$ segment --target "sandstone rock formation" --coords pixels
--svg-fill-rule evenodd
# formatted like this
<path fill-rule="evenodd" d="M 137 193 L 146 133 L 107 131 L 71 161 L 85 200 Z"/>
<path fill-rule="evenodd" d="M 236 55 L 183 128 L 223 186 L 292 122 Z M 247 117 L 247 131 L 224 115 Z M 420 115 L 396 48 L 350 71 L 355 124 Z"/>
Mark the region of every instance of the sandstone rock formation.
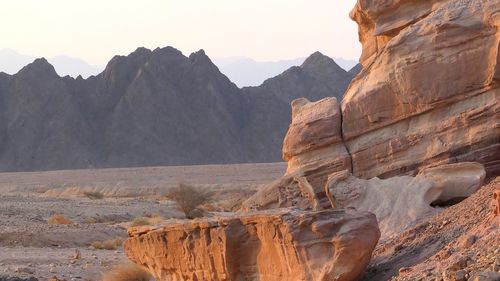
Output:
<path fill-rule="evenodd" d="M 39 59 L 28 65 L 15 75 L 0 74 L 0 171 L 48 170 L 77 168 L 146 166 L 256 162 L 279 162 L 281 144 L 286 132 L 286 125 L 290 123 L 290 102 L 294 99 L 303 96 L 316 100 L 329 96 L 341 97 L 352 77 L 331 59 L 316 52 L 301 65 L 265 82 L 262 86 L 239 89 L 214 65 L 202 50 L 187 57 L 173 47 L 151 50 L 140 48 L 127 56 L 117 56 L 112 59 L 101 74 L 85 79 L 58 76 L 53 67 L 44 59 Z"/>
<path fill-rule="evenodd" d="M 431 207 L 432 203 L 446 202 L 452 200 L 463 200 L 477 191 L 483 184 L 485 177 L 485 171 L 481 164 L 474 163 L 458 163 L 425 169 L 415 177 L 405 176 L 394 177 L 383 180 L 376 178 L 365 180 L 346 175 L 329 179 L 327 184 L 333 198 L 335 207 L 345 208 L 351 207 L 361 211 L 366 211 L 376 214 L 381 232 L 384 238 L 394 234 L 400 233 L 406 229 L 438 213 L 439 209 Z"/>
<path fill-rule="evenodd" d="M 350 16 L 358 23 L 363 52 L 361 59 L 364 69 L 351 84 L 344 97 L 342 105 L 342 128 L 344 141 L 352 156 L 353 174 L 361 178 L 384 177 L 406 173 L 414 174 L 423 167 L 437 163 L 475 161 L 484 163 L 489 174 L 500 173 L 500 89 L 499 85 L 500 61 L 500 6 L 496 0 L 373 1 L 359 0 Z"/>
<path fill-rule="evenodd" d="M 304 194 L 310 200 L 302 200 L 300 194 L 301 188 L 297 179 L 303 177 L 312 187 L 314 191 L 313 197 L 317 198 L 324 207 L 330 206 L 325 197 L 323 186 L 328 176 L 336 171 L 351 170 L 350 157 L 342 141 L 341 130 L 341 117 L 338 103 L 335 98 L 326 98 L 317 102 L 310 102 L 303 98 L 292 101 L 292 123 L 283 143 L 283 158 L 288 161 L 287 175 L 266 187 L 244 202 L 243 207 L 247 209 L 265 209 L 279 207 L 299 206 L 303 208 L 310 205 L 311 194 Z"/>
<path fill-rule="evenodd" d="M 249 214 L 231 218 L 177 222 L 158 228 L 134 228 L 129 231 L 130 238 L 124 244 L 126 255 L 134 262 L 147 268 L 158 280 L 176 280 L 189 281 L 198 280 L 211 281 L 228 280 L 305 281 L 356 280 L 360 277 L 369 261 L 380 234 L 375 216 L 366 212 L 357 212 L 350 210 L 331 210 L 316 212 L 304 212 L 286 209 Z"/>
<path fill-rule="evenodd" d="M 262 190 L 244 204 L 244 208 L 271 208 L 277 206 L 300 205 L 294 197 L 300 189 L 295 180 L 296 175 L 304 176 L 315 191 L 317 199 L 324 203 L 326 192 L 323 188 L 330 174 L 348 169 L 356 177 L 363 179 L 384 178 L 401 175 L 416 175 L 427 167 L 433 167 L 448 163 L 463 162 L 478 162 L 484 164 L 488 177 L 500 173 L 500 22 L 500 5 L 494 0 L 432 1 L 373 1 L 359 0 L 350 16 L 359 24 L 360 41 L 363 45 L 362 69 L 351 83 L 343 98 L 340 113 L 335 107 L 334 103 L 329 99 L 313 103 L 300 99 L 292 103 L 293 119 L 283 145 L 283 157 L 288 163 L 288 170 L 283 177 Z"/>

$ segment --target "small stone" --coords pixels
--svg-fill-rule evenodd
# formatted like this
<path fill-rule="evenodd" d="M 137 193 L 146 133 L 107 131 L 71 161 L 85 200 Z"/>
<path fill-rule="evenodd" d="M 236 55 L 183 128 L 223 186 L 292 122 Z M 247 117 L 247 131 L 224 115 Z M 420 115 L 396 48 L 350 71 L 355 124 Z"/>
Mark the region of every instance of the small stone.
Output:
<path fill-rule="evenodd" d="M 461 244 L 462 247 L 465 248 L 470 248 L 478 239 L 479 238 L 475 235 L 470 235 L 465 238 Z"/>
<path fill-rule="evenodd" d="M 464 270 L 460 270 L 456 272 L 455 273 L 455 280 L 458 281 L 465 281 L 466 279 L 467 272 Z"/>
<path fill-rule="evenodd" d="M 402 266 L 399 270 L 399 273 L 403 273 L 411 271 L 411 268 L 403 267 Z"/>

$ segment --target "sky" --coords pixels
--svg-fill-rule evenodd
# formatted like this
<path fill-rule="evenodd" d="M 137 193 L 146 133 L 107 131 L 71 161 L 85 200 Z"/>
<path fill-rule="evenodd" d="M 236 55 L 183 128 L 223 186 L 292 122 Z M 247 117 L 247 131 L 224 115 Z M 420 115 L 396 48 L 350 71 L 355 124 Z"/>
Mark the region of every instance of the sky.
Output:
<path fill-rule="evenodd" d="M 0 7 L 0 49 L 5 48 L 13 49 L 20 53 L 48 57 L 66 55 L 81 58 L 94 65 L 104 65 L 115 55 L 125 55 L 142 46 L 152 49 L 157 47 L 172 46 L 180 50 L 186 55 L 203 48 L 210 57 L 220 57 L 245 56 L 260 61 L 281 60 L 307 56 L 315 51 L 320 51 L 332 57 L 340 57 L 358 60 L 361 50 L 357 34 L 357 26 L 348 16 L 350 10 L 355 5 L 355 0 L 141 0 L 2 0 Z"/>

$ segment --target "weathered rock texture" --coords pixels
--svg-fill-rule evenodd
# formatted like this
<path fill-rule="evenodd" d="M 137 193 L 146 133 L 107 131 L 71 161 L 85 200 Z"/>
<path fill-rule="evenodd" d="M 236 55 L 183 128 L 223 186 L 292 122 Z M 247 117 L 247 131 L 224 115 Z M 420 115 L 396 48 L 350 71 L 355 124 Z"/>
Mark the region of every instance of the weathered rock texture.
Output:
<path fill-rule="evenodd" d="M 360 39 L 363 45 L 363 54 L 361 59 L 364 69 L 351 84 L 344 97 L 342 108 L 343 121 L 342 126 L 344 141 L 352 156 L 353 174 L 361 178 L 384 177 L 406 173 L 413 174 L 423 167 L 437 163 L 464 161 L 476 161 L 484 163 L 489 173 L 500 173 L 500 90 L 499 86 L 500 60 L 500 4 L 495 0 L 373 1 L 359 0 L 350 16 L 359 24 Z"/>
<path fill-rule="evenodd" d="M 483 184 L 485 177 L 485 171 L 481 164 L 475 163 L 457 163 L 424 170 L 415 177 L 406 176 L 394 177 L 383 180 L 376 178 L 365 180 L 350 176 L 331 178 L 327 184 L 333 198 L 335 207 L 351 207 L 361 211 L 366 211 L 376 214 L 381 232 L 384 238 L 394 234 L 400 233 L 406 229 L 438 213 L 440 210 L 431 206 L 432 203 L 443 203 L 451 201 L 458 201 L 468 197 L 477 191 Z"/>
<path fill-rule="evenodd" d="M 301 197 L 301 193 L 305 193 L 299 184 L 299 179 L 304 178 L 311 186 L 314 192 L 312 196 L 317 198 L 323 207 L 328 207 L 330 203 L 326 200 L 323 187 L 329 175 L 335 172 L 351 169 L 351 162 L 349 154 L 342 142 L 340 109 L 337 100 L 333 98 L 326 98 L 317 102 L 311 102 L 303 98 L 292 101 L 292 123 L 283 143 L 283 158 L 288 161 L 288 168 L 285 176 L 264 188 L 243 203 L 244 209 L 264 209 L 282 207 L 298 206 L 304 208 L 311 205 L 309 200 L 303 197 L 311 198 L 310 194 Z"/>
<path fill-rule="evenodd" d="M 371 253 L 380 236 L 375 215 L 365 212 L 357 212 L 350 210 L 332 210 L 317 212 L 304 212 L 283 209 L 262 213 L 249 214 L 240 217 L 175 223 L 158 228 L 136 228 L 129 231 L 130 238 L 125 242 L 125 252 L 132 261 L 147 268 L 159 280 L 206 281 L 227 280 L 304 281 L 357 280 L 362 274 L 371 257 Z"/>
<path fill-rule="evenodd" d="M 331 98 L 310 104 L 303 98 L 292 103 L 293 119 L 283 145 L 283 157 L 288 163 L 288 170 L 284 177 L 268 186 L 244 204 L 244 208 L 255 207 L 264 208 L 287 204 L 300 188 L 295 178 L 302 175 L 310 183 L 320 201 L 325 195 L 323 188 L 330 174 L 348 169 L 356 178 L 367 179 L 375 177 L 384 178 L 400 175 L 414 175 L 426 168 L 448 163 L 463 162 L 478 162 L 484 164 L 488 176 L 500 174 L 500 4 L 495 0 L 427 1 L 359 0 L 350 15 L 359 25 L 360 40 L 363 45 L 362 68 L 350 85 L 343 98 L 340 112 Z"/>

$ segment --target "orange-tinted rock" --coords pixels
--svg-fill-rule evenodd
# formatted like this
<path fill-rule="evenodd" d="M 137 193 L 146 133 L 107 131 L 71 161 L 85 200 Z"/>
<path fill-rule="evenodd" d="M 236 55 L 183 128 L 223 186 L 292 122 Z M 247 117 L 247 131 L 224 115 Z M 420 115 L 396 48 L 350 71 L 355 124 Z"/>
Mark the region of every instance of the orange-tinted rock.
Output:
<path fill-rule="evenodd" d="M 481 161 L 490 173 L 499 172 L 500 144 L 500 90 L 498 86 L 500 33 L 500 6 L 495 0 L 433 1 L 359 0 L 351 15 L 358 22 L 364 50 L 362 60 L 364 69 L 351 84 L 342 101 L 343 137 L 353 159 L 353 174 L 360 177 L 388 176 L 406 173 L 416 173 L 420 167 L 434 164 L 461 161 Z"/>
<path fill-rule="evenodd" d="M 188 221 L 173 223 L 160 228 L 152 229 L 148 233 L 129 231 L 131 236 L 124 244 L 126 255 L 135 263 L 147 267 L 157 280 L 179 280 L 186 281 L 201 280 L 208 281 L 231 280 L 302 281 L 357 280 L 362 274 L 371 258 L 371 254 L 380 236 L 375 216 L 369 213 L 350 210 L 332 210 L 316 212 L 303 212 L 286 209 L 257 213 L 231 218 Z"/>
<path fill-rule="evenodd" d="M 326 98 L 313 103 L 304 98 L 300 98 L 292 101 L 292 122 L 284 140 L 283 149 L 283 159 L 287 161 L 300 154 L 327 146 L 342 141 L 341 130 L 341 118 L 339 105 L 335 98 Z"/>
<path fill-rule="evenodd" d="M 492 196 L 493 216 L 494 217 L 500 216 L 500 189 L 494 192 Z"/>
<path fill-rule="evenodd" d="M 292 101 L 292 121 L 283 144 L 283 158 L 288 161 L 288 167 L 286 173 L 283 177 L 264 187 L 243 203 L 243 209 L 265 209 L 295 206 L 306 209 L 318 202 L 321 207 L 326 207 L 330 205 L 325 196 L 324 188 L 328 175 L 338 171 L 351 170 L 351 159 L 342 140 L 341 131 L 341 119 L 339 106 L 335 98 L 326 98 L 316 102 L 311 102 L 303 98 Z M 305 192 L 299 183 L 298 178 L 307 180 L 306 185 L 311 185 L 313 192 Z M 320 201 L 311 203 L 312 199 Z"/>
<path fill-rule="evenodd" d="M 385 178 L 401 175 L 416 175 L 424 169 L 450 163 L 463 162 L 477 162 L 484 165 L 488 176 L 500 173 L 500 5 L 494 0 L 466 0 L 458 1 L 434 0 L 426 1 L 404 0 L 359 0 L 350 16 L 358 22 L 363 51 L 362 59 L 363 69 L 353 81 L 344 96 L 339 114 L 333 100 L 327 99 L 312 103 L 304 99 L 296 100 L 293 105 L 293 120 L 284 142 L 283 157 L 288 163 L 288 170 L 284 177 L 265 187 L 243 204 L 244 209 L 256 207 L 264 209 L 282 206 L 310 206 L 296 181 L 296 177 L 305 177 L 316 193 L 314 197 L 325 203 L 324 187 L 329 175 L 336 172 L 347 170 L 360 179 Z M 342 125 L 339 133 L 339 119 Z"/>

